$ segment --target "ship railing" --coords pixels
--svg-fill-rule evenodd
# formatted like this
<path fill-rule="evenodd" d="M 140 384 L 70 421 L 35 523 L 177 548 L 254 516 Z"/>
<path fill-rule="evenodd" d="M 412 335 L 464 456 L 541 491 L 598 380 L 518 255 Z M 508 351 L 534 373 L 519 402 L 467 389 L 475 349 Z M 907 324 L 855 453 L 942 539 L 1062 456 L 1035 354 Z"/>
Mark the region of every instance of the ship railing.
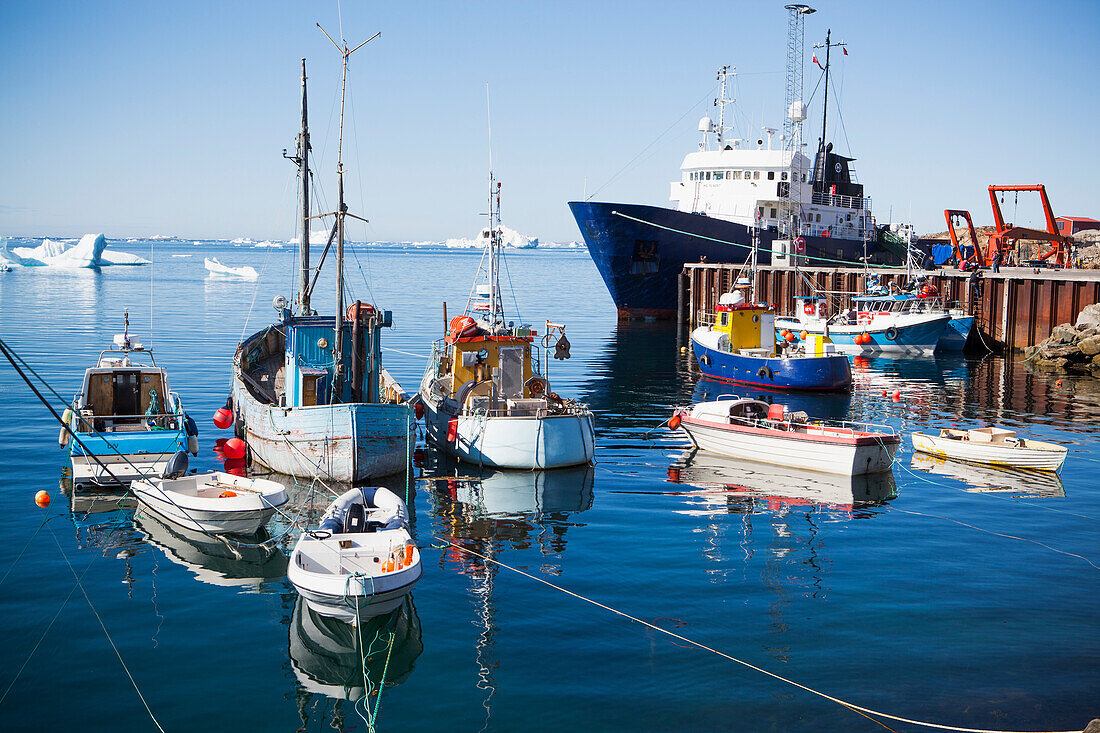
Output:
<path fill-rule="evenodd" d="M 698 310 L 696 313 L 695 324 L 701 326 L 713 326 L 716 322 L 716 315 L 705 310 Z"/>
<path fill-rule="evenodd" d="M 871 210 L 871 201 L 870 197 L 864 197 L 834 194 L 819 192 L 813 192 L 811 196 L 811 203 L 818 205 L 829 206 L 859 210 Z"/>
<path fill-rule="evenodd" d="M 839 224 L 831 224 L 812 222 L 800 222 L 799 227 L 799 234 L 803 236 L 824 237 L 836 237 L 851 240 L 868 240 L 873 238 L 873 227 L 865 225 L 861 226 L 856 222 L 846 222 Z M 783 226 L 781 230 L 785 235 L 787 227 Z"/>

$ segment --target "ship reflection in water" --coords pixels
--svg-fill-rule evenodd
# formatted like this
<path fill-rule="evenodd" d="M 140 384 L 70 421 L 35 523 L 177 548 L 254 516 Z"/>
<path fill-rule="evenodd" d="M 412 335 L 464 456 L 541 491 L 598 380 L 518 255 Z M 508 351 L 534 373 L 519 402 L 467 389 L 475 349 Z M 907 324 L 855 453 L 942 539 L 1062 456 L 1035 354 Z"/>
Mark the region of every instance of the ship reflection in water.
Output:
<path fill-rule="evenodd" d="M 911 468 L 931 474 L 956 479 L 968 485 L 967 491 L 978 493 L 1004 493 L 1015 497 L 1048 498 L 1065 498 L 1065 491 L 1060 477 L 1057 473 L 1044 471 L 1031 471 L 978 464 L 942 458 L 923 453 L 913 453 Z"/>
<path fill-rule="evenodd" d="M 790 466 L 780 466 L 742 461 L 702 451 L 691 450 L 682 454 L 668 470 L 669 482 L 697 488 L 683 493 L 694 500 L 692 507 L 684 512 L 700 515 L 720 513 L 742 514 L 783 512 L 793 507 L 809 507 L 841 517 L 857 518 L 869 515 L 863 510 L 881 506 L 898 495 L 892 471 L 855 476 L 833 475 Z"/>

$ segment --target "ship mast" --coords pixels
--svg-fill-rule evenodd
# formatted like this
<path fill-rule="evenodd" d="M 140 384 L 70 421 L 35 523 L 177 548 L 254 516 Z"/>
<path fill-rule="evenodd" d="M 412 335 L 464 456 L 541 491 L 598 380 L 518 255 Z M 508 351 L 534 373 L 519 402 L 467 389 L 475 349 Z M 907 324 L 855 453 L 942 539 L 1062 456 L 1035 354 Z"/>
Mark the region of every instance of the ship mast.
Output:
<path fill-rule="evenodd" d="M 338 175 L 338 206 L 335 213 L 337 228 L 337 250 L 336 291 L 337 297 L 335 318 L 334 361 L 333 383 L 330 392 L 332 402 L 338 400 L 341 390 L 343 349 L 344 281 L 343 272 L 345 236 L 345 216 L 367 221 L 361 217 L 348 213 L 344 198 L 344 191 L 342 155 L 342 139 L 343 133 L 347 67 L 348 57 L 357 50 L 379 36 L 380 31 L 350 50 L 342 38 L 343 47 L 337 44 L 318 23 L 317 26 L 333 44 L 342 57 L 342 72 L 337 171 Z"/>
<path fill-rule="evenodd" d="M 306 316 L 310 314 L 309 293 L 309 259 L 310 245 L 309 236 L 310 232 L 309 181 L 308 153 L 310 148 L 308 131 L 307 108 L 307 90 L 306 59 L 302 58 L 302 114 L 301 131 L 298 142 L 299 174 L 301 178 L 302 228 L 300 238 L 300 269 L 299 296 L 299 315 Z"/>
<path fill-rule="evenodd" d="M 486 94 L 488 127 L 489 159 L 489 207 L 488 211 L 489 229 L 489 291 L 490 303 L 489 324 L 491 329 L 504 323 L 503 307 L 499 284 L 499 262 L 501 245 L 500 234 L 500 182 L 495 181 L 492 162 L 491 121 L 491 113 L 488 84 L 486 84 Z"/>
<path fill-rule="evenodd" d="M 827 142 L 826 134 L 829 80 L 831 47 L 845 46 L 845 42 L 831 43 L 831 29 L 827 29 L 825 44 L 815 44 L 813 48 L 825 48 L 826 54 L 826 60 L 823 70 L 825 78 L 823 106 L 823 118 L 819 154 L 818 167 L 820 171 L 822 184 L 824 188 L 825 172 L 825 157 Z"/>

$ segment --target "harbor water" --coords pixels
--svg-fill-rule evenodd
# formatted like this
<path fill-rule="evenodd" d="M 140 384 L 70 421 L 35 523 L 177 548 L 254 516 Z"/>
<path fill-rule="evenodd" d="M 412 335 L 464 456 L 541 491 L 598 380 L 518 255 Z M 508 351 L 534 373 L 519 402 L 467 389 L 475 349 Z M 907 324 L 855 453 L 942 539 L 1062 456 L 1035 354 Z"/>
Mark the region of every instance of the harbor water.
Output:
<path fill-rule="evenodd" d="M 424 556 L 424 575 L 400 611 L 356 629 L 318 616 L 302 605 L 284 573 L 296 533 L 282 516 L 271 524 L 278 552 L 241 548 L 167 527 L 117 496 L 72 491 L 55 421 L 6 362 L 0 369 L 0 505 L 6 531 L 0 552 L 0 724 L 4 730 L 156 730 L 268 730 L 610 730 L 877 731 L 881 725 L 821 695 L 905 719 L 990 730 L 1079 730 L 1100 713 L 1100 479 L 1100 381 L 1040 374 L 1005 358 L 855 359 L 852 395 L 769 397 L 815 416 L 881 423 L 905 435 L 892 474 L 853 481 L 813 474 L 810 466 L 747 464 L 690 452 L 687 439 L 660 426 L 673 406 L 737 390 L 700 379 L 674 325 L 617 323 L 612 301 L 584 249 L 509 250 L 502 281 L 516 292 L 504 308 L 542 333 L 546 318 L 566 325 L 573 358 L 548 361 L 552 390 L 588 402 L 596 415 L 596 466 L 545 473 L 478 471 L 418 450 L 412 475 L 385 478 L 386 486 L 410 497 L 412 532 Z M 236 343 L 274 320 L 273 297 L 293 295 L 294 249 L 215 242 L 142 242 L 111 246 L 153 258 L 153 266 L 74 270 L 25 268 L 0 275 L 0 336 L 68 401 L 129 310 L 131 329 L 153 353 L 200 427 L 198 470 L 218 468 L 211 414 L 225 403 Z M 443 299 L 452 315 L 462 311 L 481 251 L 390 245 L 351 248 L 346 281 L 357 297 L 393 311 L 395 328 L 384 333 L 384 365 L 413 394 L 432 341 L 443 333 Z M 1025 474 L 914 457 L 908 432 L 992 423 L 1070 448 L 1061 476 Z M 209 277 L 203 256 L 259 271 L 258 281 Z M 314 307 L 330 314 L 334 298 L 314 295 Z M 53 496 L 48 510 L 34 505 L 40 489 Z M 921 730 L 920 726 L 883 719 L 893 730 Z"/>

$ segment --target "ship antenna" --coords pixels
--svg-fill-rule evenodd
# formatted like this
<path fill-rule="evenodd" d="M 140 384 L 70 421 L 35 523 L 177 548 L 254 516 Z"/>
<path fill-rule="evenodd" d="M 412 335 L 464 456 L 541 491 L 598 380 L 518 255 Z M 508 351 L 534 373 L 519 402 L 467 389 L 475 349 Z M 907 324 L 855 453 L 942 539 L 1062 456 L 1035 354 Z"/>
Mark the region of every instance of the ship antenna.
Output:
<path fill-rule="evenodd" d="M 335 213 L 337 223 L 336 288 L 337 298 L 335 318 L 334 359 L 333 388 L 331 392 L 331 399 L 336 400 L 341 391 L 342 377 L 343 340 L 341 336 L 343 327 L 344 295 L 343 268 L 345 237 L 345 215 L 365 221 L 360 217 L 348 213 L 344 200 L 342 152 L 347 67 L 349 58 L 354 52 L 379 36 L 380 31 L 350 50 L 342 37 L 342 48 L 317 22 L 317 26 L 342 56 L 342 72 L 337 171 L 338 175 L 338 206 Z"/>

